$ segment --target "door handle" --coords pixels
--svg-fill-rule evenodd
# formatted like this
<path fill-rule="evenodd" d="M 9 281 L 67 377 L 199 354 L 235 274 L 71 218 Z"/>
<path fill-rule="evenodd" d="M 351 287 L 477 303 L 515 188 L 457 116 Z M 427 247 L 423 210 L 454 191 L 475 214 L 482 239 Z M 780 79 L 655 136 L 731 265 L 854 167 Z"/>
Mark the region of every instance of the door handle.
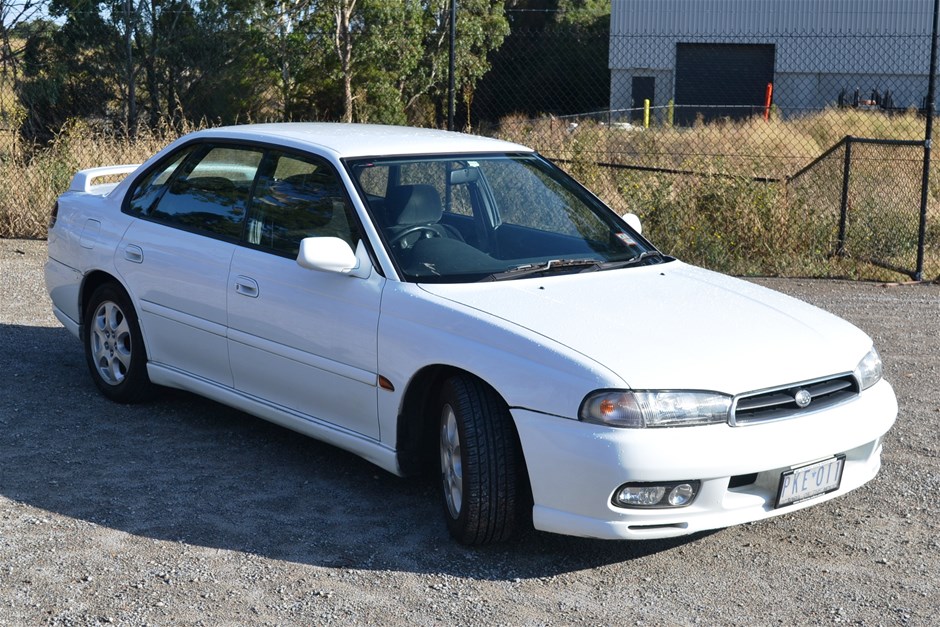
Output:
<path fill-rule="evenodd" d="M 239 275 L 235 281 L 235 292 L 241 295 L 253 298 L 257 298 L 259 295 L 259 287 L 257 282 L 249 277 Z"/>
<path fill-rule="evenodd" d="M 124 250 L 124 255 L 125 259 L 131 262 L 139 264 L 143 262 L 143 252 L 141 248 L 135 245 L 127 245 Z"/>

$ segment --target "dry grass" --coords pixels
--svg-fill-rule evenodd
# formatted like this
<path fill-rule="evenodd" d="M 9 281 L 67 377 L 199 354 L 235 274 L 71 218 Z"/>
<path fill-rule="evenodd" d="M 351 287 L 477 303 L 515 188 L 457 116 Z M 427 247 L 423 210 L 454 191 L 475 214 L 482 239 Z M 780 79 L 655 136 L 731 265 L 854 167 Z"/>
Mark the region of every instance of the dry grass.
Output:
<path fill-rule="evenodd" d="M 913 140 L 922 135 L 923 119 L 912 113 L 893 115 L 858 110 L 827 110 L 805 118 L 722 122 L 681 129 L 660 126 L 648 129 L 613 128 L 588 121 L 571 128 L 568 121 L 548 119 L 530 120 L 517 116 L 504 119 L 496 135 L 534 147 L 563 166 L 620 213 L 633 212 L 642 218 L 647 235 L 664 250 L 687 261 L 726 272 L 745 275 L 836 276 L 894 281 L 901 276 L 866 262 L 870 256 L 897 267 L 914 268 L 919 200 L 919 166 L 915 148 L 894 159 L 874 154 L 853 171 L 849 258 L 832 257 L 837 244 L 841 168 L 839 155 L 815 168 L 812 175 L 789 184 L 755 182 L 752 177 L 784 178 L 804 166 L 846 135 Z M 77 169 L 143 161 L 181 134 L 176 129 L 142 130 L 134 137 L 78 122 L 66 126 L 50 146 L 39 149 L 21 144 L 16 133 L 4 133 L 0 141 L 0 237 L 44 238 L 50 209 Z M 933 174 L 930 196 L 925 276 L 932 278 L 940 273 L 940 173 Z M 691 170 L 708 176 L 688 176 L 601 167 L 598 162 Z"/>
<path fill-rule="evenodd" d="M 915 269 L 922 151 L 917 147 L 858 146 L 854 150 L 846 257 L 837 256 L 843 153 L 836 154 L 799 180 L 787 184 L 786 179 L 846 136 L 916 140 L 923 137 L 924 120 L 914 112 L 894 115 L 861 110 L 830 110 L 791 120 L 755 118 L 736 122 L 725 121 L 686 128 L 655 126 L 648 129 L 611 127 L 588 120 L 573 127 L 568 120 L 547 119 L 529 120 L 517 115 L 502 120 L 498 136 L 531 146 L 559 162 L 617 211 L 638 213 L 650 238 L 665 250 L 690 262 L 737 274 L 797 276 L 839 276 L 896 281 L 900 275 L 867 262 L 873 258 L 890 266 Z M 932 278 L 940 272 L 940 173 L 934 171 L 928 209 L 928 232 L 925 276 Z M 690 176 L 599 167 L 597 162 L 692 171 L 700 175 Z M 755 182 L 754 177 L 780 179 L 779 183 Z"/>
<path fill-rule="evenodd" d="M 0 178 L 4 183 L 0 188 L 0 237 L 44 238 L 49 214 L 57 196 L 66 189 L 74 173 L 79 170 L 99 166 L 142 162 L 177 137 L 179 132 L 167 127 L 155 131 L 141 130 L 132 138 L 126 133 L 116 133 L 81 122 L 74 122 L 63 129 L 49 147 L 40 148 L 24 144 L 17 134 L 8 134 L 0 152 Z"/>
<path fill-rule="evenodd" d="M 501 138 L 531 146 L 550 158 L 564 160 L 588 160 L 652 167 L 689 170 L 708 173 L 724 173 L 748 177 L 783 178 L 794 173 L 847 135 L 875 138 L 919 140 L 923 138 L 924 120 L 914 112 L 890 115 L 879 112 L 844 109 L 829 109 L 807 116 L 784 120 L 772 117 L 768 122 L 758 117 L 740 121 L 718 121 L 689 128 L 654 125 L 648 129 L 626 126 L 609 126 L 589 120 L 580 122 L 573 128 L 569 120 L 546 118 L 534 120 L 519 116 L 510 116 L 502 120 L 496 134 Z"/>

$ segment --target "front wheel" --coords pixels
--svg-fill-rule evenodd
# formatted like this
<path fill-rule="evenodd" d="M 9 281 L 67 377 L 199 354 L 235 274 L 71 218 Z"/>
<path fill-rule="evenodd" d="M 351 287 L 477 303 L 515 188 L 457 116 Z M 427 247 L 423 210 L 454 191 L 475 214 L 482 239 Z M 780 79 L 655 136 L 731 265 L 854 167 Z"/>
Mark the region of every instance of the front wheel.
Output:
<path fill-rule="evenodd" d="M 89 299 L 84 318 L 83 339 L 87 364 L 95 384 L 104 395 L 116 402 L 132 403 L 144 400 L 152 393 L 152 385 L 146 372 L 146 353 L 136 314 L 128 296 L 117 284 L 108 283 L 98 287 Z"/>
<path fill-rule="evenodd" d="M 524 461 L 508 407 L 494 391 L 478 379 L 461 375 L 447 380 L 442 387 L 439 402 L 439 445 L 441 472 L 441 484 L 445 515 L 450 533 L 459 542 L 471 545 L 482 545 L 506 540 L 518 530 L 525 515 L 523 509 L 525 486 Z"/>

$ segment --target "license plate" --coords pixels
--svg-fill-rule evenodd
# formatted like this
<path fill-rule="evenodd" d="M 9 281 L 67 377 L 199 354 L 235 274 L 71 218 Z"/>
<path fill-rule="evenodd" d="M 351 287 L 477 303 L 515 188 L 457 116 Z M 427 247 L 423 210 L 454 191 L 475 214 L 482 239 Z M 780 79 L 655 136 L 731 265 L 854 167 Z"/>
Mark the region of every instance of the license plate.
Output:
<path fill-rule="evenodd" d="M 810 499 L 839 489 L 845 461 L 845 455 L 839 455 L 832 458 L 787 471 L 782 473 L 775 507 L 782 507 Z"/>

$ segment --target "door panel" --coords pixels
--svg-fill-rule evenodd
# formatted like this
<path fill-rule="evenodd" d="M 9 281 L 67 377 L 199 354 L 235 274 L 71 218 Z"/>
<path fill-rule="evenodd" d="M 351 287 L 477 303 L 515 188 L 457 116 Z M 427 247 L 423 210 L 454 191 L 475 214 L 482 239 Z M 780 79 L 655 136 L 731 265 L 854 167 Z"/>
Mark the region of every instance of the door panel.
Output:
<path fill-rule="evenodd" d="M 139 316 L 150 361 L 170 366 L 229 387 L 233 386 L 226 339 L 226 284 L 235 245 L 148 221 L 134 221 L 117 250 L 115 265 L 140 307 Z"/>
<path fill-rule="evenodd" d="M 301 268 L 294 260 L 259 250 L 240 248 L 234 254 L 231 270 L 229 302 L 229 346 L 236 390 L 377 439 L 379 435 L 377 415 L 377 330 L 381 292 L 385 280 L 375 272 L 365 279 Z M 258 287 L 254 296 L 237 293 L 235 277 L 250 278 Z"/>

